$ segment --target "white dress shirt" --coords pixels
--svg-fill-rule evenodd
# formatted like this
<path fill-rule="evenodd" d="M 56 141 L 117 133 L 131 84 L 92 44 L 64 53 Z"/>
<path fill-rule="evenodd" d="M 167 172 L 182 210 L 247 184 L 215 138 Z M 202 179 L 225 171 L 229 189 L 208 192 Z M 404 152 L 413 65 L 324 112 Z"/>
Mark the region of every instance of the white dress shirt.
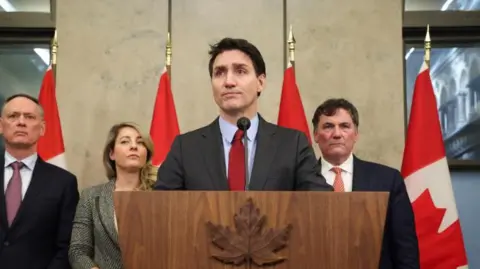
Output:
<path fill-rule="evenodd" d="M 353 154 L 350 154 L 349 158 L 343 163 L 339 166 L 342 170 L 341 176 L 344 184 L 344 188 L 345 192 L 350 192 L 352 191 L 353 179 Z M 321 172 L 322 174 L 325 178 L 328 184 L 333 185 L 335 178 L 336 174 L 335 172 L 331 170 L 335 166 L 331 164 L 323 158 L 321 158 Z"/>
<path fill-rule="evenodd" d="M 33 170 L 35 166 L 38 157 L 37 153 L 34 154 L 22 160 L 17 160 L 6 151 L 5 152 L 4 161 L 5 159 L 4 168 L 4 192 L 6 192 L 7 187 L 12 177 L 13 173 L 13 168 L 10 166 L 13 162 L 18 161 L 23 162 L 24 166 L 20 169 L 20 173 L 22 182 L 22 201 L 25 196 L 27 190 L 32 178 Z"/>

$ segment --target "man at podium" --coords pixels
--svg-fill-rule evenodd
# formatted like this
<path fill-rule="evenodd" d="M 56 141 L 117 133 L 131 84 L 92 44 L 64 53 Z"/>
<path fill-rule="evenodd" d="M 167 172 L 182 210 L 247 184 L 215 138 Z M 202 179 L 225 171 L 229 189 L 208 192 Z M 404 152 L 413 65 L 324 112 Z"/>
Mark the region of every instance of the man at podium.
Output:
<path fill-rule="evenodd" d="M 177 136 L 165 160 L 159 169 L 155 190 L 230 190 L 234 191 L 255 190 L 309 190 L 332 191 L 332 187 L 328 184 L 317 168 L 315 155 L 306 137 L 302 132 L 277 126 L 264 120 L 257 110 L 258 99 L 265 87 L 266 77 L 266 68 L 262 55 L 254 45 L 243 39 L 224 38 L 218 43 L 211 46 L 209 68 L 214 99 L 220 110 L 220 115 L 210 124 L 202 128 Z"/>
<path fill-rule="evenodd" d="M 379 164 L 361 160 L 352 154 L 353 148 L 358 138 L 359 115 L 355 106 L 345 99 L 328 99 L 316 109 L 312 120 L 314 131 L 314 140 L 318 144 L 323 156 L 318 162 L 321 171 L 329 184 L 333 185 L 335 192 L 366 191 L 374 191 L 389 192 L 390 195 L 380 262 L 379 269 L 412 269 L 419 268 L 419 252 L 413 211 L 402 176 L 398 170 Z"/>

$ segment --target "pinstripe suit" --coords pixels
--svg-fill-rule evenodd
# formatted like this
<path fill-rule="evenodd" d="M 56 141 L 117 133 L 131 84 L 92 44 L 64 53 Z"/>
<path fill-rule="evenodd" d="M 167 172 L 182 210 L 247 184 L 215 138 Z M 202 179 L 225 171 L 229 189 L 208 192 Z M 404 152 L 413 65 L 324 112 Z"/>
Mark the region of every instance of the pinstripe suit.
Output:
<path fill-rule="evenodd" d="M 69 257 L 70 263 L 73 269 L 89 269 L 93 267 L 98 267 L 101 269 L 122 269 L 121 252 L 118 243 L 118 236 L 114 219 L 114 212 L 113 193 L 115 184 L 113 180 L 110 182 L 85 189 L 82 193 L 78 204 L 73 226 Z"/>

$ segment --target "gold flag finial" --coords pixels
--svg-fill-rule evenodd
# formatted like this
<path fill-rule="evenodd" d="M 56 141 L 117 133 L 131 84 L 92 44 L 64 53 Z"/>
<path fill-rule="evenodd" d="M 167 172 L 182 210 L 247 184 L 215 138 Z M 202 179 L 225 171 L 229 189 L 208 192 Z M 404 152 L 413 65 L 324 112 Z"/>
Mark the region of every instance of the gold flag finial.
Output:
<path fill-rule="evenodd" d="M 51 48 L 51 61 L 50 61 L 52 65 L 56 65 L 57 61 L 58 42 L 57 39 L 57 30 L 55 30 L 54 35 L 54 37 L 52 41 Z"/>
<path fill-rule="evenodd" d="M 170 32 L 168 32 L 167 35 L 166 53 L 166 59 L 165 61 L 167 66 L 170 66 L 171 64 L 172 50 L 172 46 L 171 41 Z"/>
<path fill-rule="evenodd" d="M 288 42 L 289 60 L 290 62 L 294 62 L 295 60 L 294 53 L 295 55 L 295 44 L 296 42 L 293 33 L 293 28 L 291 24 L 290 27 L 288 39 L 287 44 Z"/>
<path fill-rule="evenodd" d="M 431 49 L 431 42 L 429 30 L 429 26 L 427 23 L 427 30 L 425 39 L 424 44 L 424 51 L 425 49 L 424 59 L 428 66 L 430 67 L 430 63 Z"/>

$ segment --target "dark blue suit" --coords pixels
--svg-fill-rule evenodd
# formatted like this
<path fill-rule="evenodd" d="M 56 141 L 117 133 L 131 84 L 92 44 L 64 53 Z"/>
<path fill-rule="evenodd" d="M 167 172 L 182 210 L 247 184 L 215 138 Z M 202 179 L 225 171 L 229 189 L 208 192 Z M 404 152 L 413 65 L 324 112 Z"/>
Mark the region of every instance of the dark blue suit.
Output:
<path fill-rule="evenodd" d="M 0 269 L 69 269 L 68 251 L 70 242 L 74 216 L 79 196 L 76 177 L 67 171 L 44 161 L 38 156 L 32 176 L 30 184 L 12 226 L 8 227 L 7 222 L 6 208 L 4 190 L 4 152 L 0 152 L 0 165 L 2 169 L 0 176 Z"/>
<path fill-rule="evenodd" d="M 381 269 L 420 269 L 418 242 L 416 234 L 413 210 L 407 193 L 403 178 L 398 170 L 379 164 L 361 160 L 354 156 L 353 167 L 353 174 L 352 191 L 385 191 L 390 193 L 389 203 L 384 232 L 384 236 L 379 267 Z M 320 170 L 321 172 L 321 163 L 319 159 Z"/>

